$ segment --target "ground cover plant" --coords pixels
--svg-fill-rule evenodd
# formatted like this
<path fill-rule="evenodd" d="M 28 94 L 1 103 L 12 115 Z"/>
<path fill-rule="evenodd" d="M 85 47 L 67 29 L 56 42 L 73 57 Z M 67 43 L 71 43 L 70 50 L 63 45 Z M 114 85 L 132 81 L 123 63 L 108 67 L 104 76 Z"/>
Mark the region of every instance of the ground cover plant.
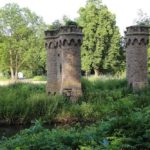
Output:
<path fill-rule="evenodd" d="M 34 81 L 47 81 L 47 77 L 45 76 L 35 76 L 31 79 Z"/>
<path fill-rule="evenodd" d="M 0 149 L 7 150 L 30 150 L 65 149 L 100 150 L 98 149 L 107 150 L 128 150 L 133 149 L 137 150 L 144 149 L 150 149 L 150 101 L 150 85 L 142 91 L 133 93 L 130 88 L 127 87 L 127 82 L 123 79 L 104 79 L 102 80 L 93 78 L 91 79 L 82 79 L 83 91 L 83 97 L 80 98 L 78 102 L 74 103 L 70 102 L 68 99 L 58 95 L 49 97 L 45 93 L 45 85 L 20 84 L 12 85 L 4 87 L 0 87 L 0 120 L 4 120 L 10 123 L 25 123 L 37 120 L 40 120 L 44 123 L 46 122 L 51 123 L 57 122 L 67 124 L 62 127 L 59 126 L 52 129 L 47 129 L 43 127 L 39 121 L 37 121 L 33 127 L 22 131 L 13 137 L 7 138 L 2 137 L 0 143 Z"/>
<path fill-rule="evenodd" d="M 110 109 L 111 105 L 115 100 L 120 99 L 126 97 L 130 93 L 127 88 L 125 80 L 118 80 L 114 79 L 106 80 L 102 80 L 96 79 L 98 80 L 92 79 L 82 79 L 83 90 L 84 94 L 76 103 L 73 103 L 68 99 L 59 95 L 53 96 L 48 96 L 45 91 L 45 84 L 40 84 L 36 85 L 27 83 L 19 83 L 6 86 L 0 86 L 0 120 L 7 123 L 12 124 L 16 124 L 29 123 L 41 119 L 46 122 L 60 121 L 87 120 L 97 120 L 102 119 L 102 116 L 106 113 L 110 112 L 104 109 Z"/>

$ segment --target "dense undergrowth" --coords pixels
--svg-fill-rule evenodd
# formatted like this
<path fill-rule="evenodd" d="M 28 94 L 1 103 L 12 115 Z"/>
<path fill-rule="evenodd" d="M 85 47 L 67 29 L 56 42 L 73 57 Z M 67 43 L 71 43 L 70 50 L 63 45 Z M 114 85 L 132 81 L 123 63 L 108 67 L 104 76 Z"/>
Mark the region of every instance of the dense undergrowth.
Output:
<path fill-rule="evenodd" d="M 48 96 L 45 91 L 45 85 L 41 84 L 42 85 L 37 85 L 26 83 L 22 83 L 14 84 L 7 86 L 0 87 L 0 121 L 9 124 L 18 124 L 34 122 L 36 120 L 41 120 L 48 123 L 56 122 L 67 123 L 65 122 L 88 121 L 95 121 L 103 119 L 107 115 L 114 115 L 117 110 L 115 110 L 114 105 L 116 107 L 122 103 L 127 103 L 123 99 L 130 97 L 130 92 L 126 85 L 126 80 L 92 80 L 92 81 L 83 78 L 82 82 L 83 88 L 83 96 L 75 104 L 68 99 L 59 95 L 53 96 Z M 116 106 L 113 104 L 117 104 Z"/>
<path fill-rule="evenodd" d="M 85 150 L 128 150 L 132 149 L 139 150 L 150 149 L 150 86 L 142 91 L 134 93 L 128 88 L 125 80 L 121 79 L 120 80 L 114 79 L 104 80 L 94 79 L 92 80 L 82 79 L 83 91 L 83 97 L 80 98 L 78 102 L 74 103 L 71 102 L 67 99 L 58 95 L 49 97 L 45 93 L 45 85 L 18 84 L 4 87 L 0 87 L 0 120 L 6 121 L 8 123 L 25 123 L 37 120 L 50 123 L 55 122 L 68 123 L 77 123 L 72 126 L 58 127 L 51 130 L 43 128 L 39 122 L 36 122 L 34 126 L 19 133 L 15 136 L 8 139 L 6 138 L 1 138 L 0 150 L 34 150 L 65 149 L 74 150 L 78 149 Z M 84 127 L 80 124 L 84 122 Z"/>

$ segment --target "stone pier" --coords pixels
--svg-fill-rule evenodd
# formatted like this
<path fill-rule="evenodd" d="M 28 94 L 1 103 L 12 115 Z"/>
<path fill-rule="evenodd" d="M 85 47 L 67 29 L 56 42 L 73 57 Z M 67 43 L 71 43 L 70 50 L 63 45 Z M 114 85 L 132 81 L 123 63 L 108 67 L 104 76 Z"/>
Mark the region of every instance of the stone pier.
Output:
<path fill-rule="evenodd" d="M 129 26 L 131 27 L 127 27 L 127 29 L 125 33 L 126 49 L 126 67 L 127 71 L 126 73 L 128 84 L 132 87 L 134 91 L 139 90 L 145 88 L 148 82 L 147 73 L 147 51 L 149 35 L 149 27 L 145 26 Z"/>
<path fill-rule="evenodd" d="M 57 30 L 55 30 L 45 31 L 45 38 L 46 42 L 45 44 L 47 51 L 47 75 L 48 79 L 47 84 L 47 93 L 52 94 L 58 93 L 63 94 L 69 97 L 74 98 L 80 97 L 82 94 L 81 83 L 80 78 L 81 80 L 81 67 L 80 48 L 82 40 L 82 32 L 81 28 L 74 25 L 70 25 L 72 26 L 65 26 L 61 27 Z"/>

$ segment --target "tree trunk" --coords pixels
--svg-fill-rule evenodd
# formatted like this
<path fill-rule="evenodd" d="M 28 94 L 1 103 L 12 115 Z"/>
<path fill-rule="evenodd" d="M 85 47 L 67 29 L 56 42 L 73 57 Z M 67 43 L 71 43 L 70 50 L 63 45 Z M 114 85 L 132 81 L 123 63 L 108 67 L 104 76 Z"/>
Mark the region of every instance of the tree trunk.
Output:
<path fill-rule="evenodd" d="M 11 79 L 12 80 L 14 80 L 15 76 L 14 78 L 14 71 L 12 67 L 10 67 Z"/>
<path fill-rule="evenodd" d="M 12 50 L 10 48 L 9 52 L 10 56 L 9 60 L 10 58 L 10 70 L 11 76 L 11 80 L 15 80 L 16 76 L 15 78 L 15 73 L 14 69 L 13 65 L 14 67 L 13 62 Z"/>
<path fill-rule="evenodd" d="M 87 77 L 91 74 L 87 71 L 85 73 L 86 78 Z"/>
<path fill-rule="evenodd" d="M 95 76 L 99 76 L 100 75 L 100 71 L 97 69 L 94 70 Z"/>
<path fill-rule="evenodd" d="M 11 79 L 11 80 L 16 81 L 18 78 L 18 71 L 16 70 L 15 72 L 12 67 L 10 67 Z"/>
<path fill-rule="evenodd" d="M 18 70 L 16 70 L 15 73 L 15 80 L 19 79 L 18 78 Z"/>
<path fill-rule="evenodd" d="M 15 62 L 13 61 L 14 59 L 13 58 L 12 51 L 10 48 L 9 52 L 10 56 L 9 60 L 10 58 L 10 70 L 11 76 L 11 80 L 16 81 L 18 78 L 18 67 L 19 69 L 18 64 L 18 55 L 16 55 Z"/>

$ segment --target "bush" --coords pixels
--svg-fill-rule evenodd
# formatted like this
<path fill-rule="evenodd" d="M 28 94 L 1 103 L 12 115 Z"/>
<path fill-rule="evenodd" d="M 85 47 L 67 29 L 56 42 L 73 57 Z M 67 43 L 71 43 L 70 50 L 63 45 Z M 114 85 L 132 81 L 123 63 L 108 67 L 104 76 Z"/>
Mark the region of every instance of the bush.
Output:
<path fill-rule="evenodd" d="M 25 79 L 26 78 L 32 78 L 33 76 L 33 72 L 30 70 L 23 70 L 21 71 L 23 74 Z"/>
<path fill-rule="evenodd" d="M 46 76 L 35 76 L 31 79 L 34 81 L 46 81 L 47 80 Z"/>
<path fill-rule="evenodd" d="M 49 130 L 48 129 L 44 129 L 39 122 L 36 122 L 35 126 L 32 127 L 21 132 L 15 136 L 9 139 L 5 138 L 0 142 L 0 148 L 4 150 L 14 149 L 15 150 L 17 149 L 22 150 L 43 150 L 54 149 L 58 150 L 62 149 L 63 150 L 68 149 L 66 150 L 87 149 L 96 149 L 99 147 L 103 147 L 103 144 L 101 144 L 102 140 L 103 139 L 99 136 L 97 136 L 96 129 L 93 125 L 93 127 L 88 127 L 84 129 L 69 128 L 68 130 L 63 129 L 61 128 Z"/>
<path fill-rule="evenodd" d="M 31 122 L 42 117 L 46 119 L 45 121 L 52 121 L 48 119 L 52 119 L 54 115 L 56 110 L 58 110 L 58 105 L 62 103 L 63 101 L 63 97 L 61 96 L 48 96 L 45 91 L 45 85 L 36 85 L 25 83 L 19 83 L 15 84 L 3 87 L 0 87 L 0 94 L 1 92 L 0 101 L 0 119 L 10 124 L 30 123 Z"/>
<path fill-rule="evenodd" d="M 150 149 L 150 99 L 150 86 L 140 92 L 134 93 L 128 88 L 125 80 L 123 79 L 116 80 L 116 79 L 103 80 L 97 79 L 86 79 L 82 78 L 83 96 L 75 103 L 73 103 L 68 99 L 58 95 L 54 96 L 48 96 L 45 92 L 45 85 L 17 84 L 4 87 L 0 87 L 0 120 L 6 120 L 10 123 L 23 120 L 23 122 L 30 122 L 39 119 L 45 122 L 54 122 L 75 123 L 70 127 L 61 127 L 50 130 L 41 127 L 40 123 L 36 123 L 35 126 L 23 131 L 15 136 L 10 138 L 1 140 L 0 149 L 22 149 L 28 150 L 66 149 L 77 149 L 86 150 L 90 149 L 115 150 L 140 150 L 144 149 L 146 150 Z"/>
<path fill-rule="evenodd" d="M 104 120 L 96 124 L 89 126 L 83 128 L 79 126 L 71 127 L 66 129 L 64 128 L 56 128 L 51 130 L 43 128 L 39 122 L 36 122 L 34 126 L 28 129 L 23 130 L 18 134 L 8 139 L 4 137 L 0 142 L 0 148 L 4 150 L 15 149 L 28 150 L 37 149 L 35 150 L 60 149 L 66 149 L 70 150 L 75 149 L 73 150 L 80 149 L 89 149 L 100 150 L 98 149 L 107 150 L 121 150 L 119 149 L 128 150 L 133 150 L 131 149 L 138 150 L 143 149 L 148 150 L 150 147 L 150 136 L 149 132 L 150 124 L 150 112 L 148 107 L 147 109 L 141 112 L 134 112 L 128 115 L 120 117 L 116 116 L 117 117 L 112 117 L 104 121 Z"/>
<path fill-rule="evenodd" d="M 0 81 L 10 80 L 8 79 L 10 78 L 3 76 L 5 77 L 0 77 Z"/>

